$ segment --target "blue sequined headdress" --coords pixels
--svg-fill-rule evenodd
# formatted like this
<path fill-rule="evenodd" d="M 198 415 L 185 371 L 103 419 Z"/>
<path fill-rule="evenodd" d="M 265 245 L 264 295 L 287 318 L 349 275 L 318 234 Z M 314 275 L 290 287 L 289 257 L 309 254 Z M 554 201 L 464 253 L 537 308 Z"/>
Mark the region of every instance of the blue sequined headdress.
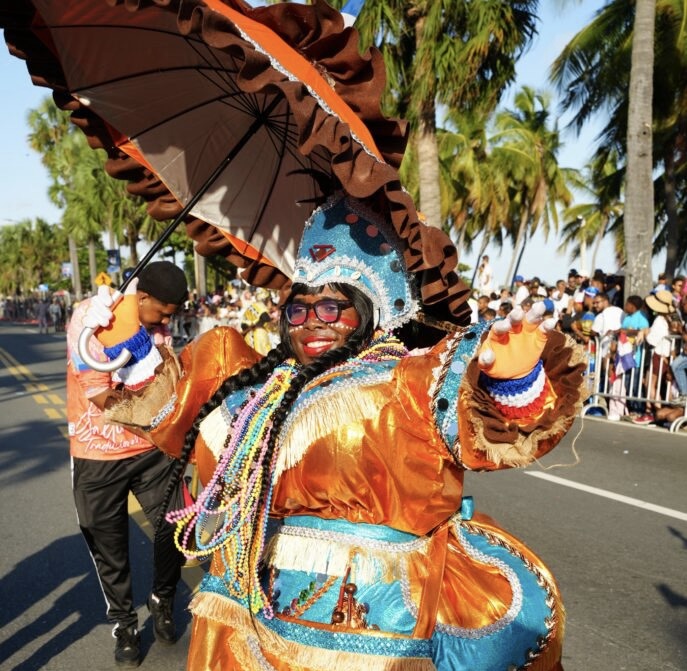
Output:
<path fill-rule="evenodd" d="M 335 282 L 353 285 L 364 293 L 372 302 L 377 312 L 379 326 L 386 330 L 394 329 L 410 320 L 418 311 L 418 303 L 412 278 L 408 272 L 400 248 L 400 243 L 390 226 L 385 223 L 382 218 L 356 199 L 338 194 L 315 210 L 306 223 L 298 252 L 292 281 L 316 287 Z"/>

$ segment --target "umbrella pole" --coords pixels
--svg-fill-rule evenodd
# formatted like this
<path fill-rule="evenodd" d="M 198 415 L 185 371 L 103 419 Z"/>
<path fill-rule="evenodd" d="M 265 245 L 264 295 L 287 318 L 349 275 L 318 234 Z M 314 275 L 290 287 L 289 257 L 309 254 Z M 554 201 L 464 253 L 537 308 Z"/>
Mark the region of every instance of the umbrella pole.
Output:
<path fill-rule="evenodd" d="M 162 247 L 178 226 L 180 222 L 186 218 L 192 209 L 225 169 L 243 148 L 248 141 L 265 122 L 281 100 L 281 96 L 275 96 L 268 106 L 264 109 L 247 130 L 243 137 L 238 141 L 205 182 L 184 207 L 177 217 L 167 226 L 161 235 L 154 243 L 120 287 L 119 290 L 122 294 L 130 282 L 138 275 L 151 259 Z"/>

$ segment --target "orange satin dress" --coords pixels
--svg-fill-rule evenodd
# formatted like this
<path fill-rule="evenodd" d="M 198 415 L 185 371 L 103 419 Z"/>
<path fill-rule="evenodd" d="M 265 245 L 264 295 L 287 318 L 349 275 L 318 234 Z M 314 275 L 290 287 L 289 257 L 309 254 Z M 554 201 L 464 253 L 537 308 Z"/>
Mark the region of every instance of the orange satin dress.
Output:
<path fill-rule="evenodd" d="M 527 418 L 507 432 L 494 423 L 487 396 L 479 391 L 472 361 L 482 331 L 477 327 L 472 335 L 450 336 L 423 355 L 326 372 L 308 385 L 294 405 L 280 435 L 271 513 L 276 523 L 262 560 L 262 582 L 274 608 L 274 618 L 252 613 L 228 593 L 226 567 L 218 550 L 191 608 L 195 618 L 187 667 L 193 670 L 234 669 L 402 671 L 528 669 L 536 671 L 560 670 L 564 611 L 556 583 L 545 565 L 524 545 L 486 517 L 473 512 L 470 498 L 463 499 L 463 476 L 465 469 L 486 470 L 522 465 L 552 448 L 568 427 L 578 403 L 579 362 L 568 343 L 559 341 L 550 357 L 552 407 L 541 422 Z M 260 358 L 230 329 L 215 329 L 181 353 L 181 366 L 186 372 L 177 387 L 177 396 L 159 420 L 152 437 L 176 453 L 189 423 L 222 380 Z M 202 430 L 196 446 L 196 462 L 203 483 L 210 479 L 222 449 L 204 438 Z M 508 445 L 494 442 L 493 435 L 510 436 Z M 561 351 L 569 358 L 563 367 Z"/>

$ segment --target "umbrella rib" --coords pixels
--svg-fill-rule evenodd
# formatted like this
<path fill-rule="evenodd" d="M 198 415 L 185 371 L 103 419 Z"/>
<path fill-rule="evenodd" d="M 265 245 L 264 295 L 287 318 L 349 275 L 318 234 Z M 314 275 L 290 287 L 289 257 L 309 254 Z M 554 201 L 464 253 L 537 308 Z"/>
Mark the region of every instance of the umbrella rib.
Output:
<path fill-rule="evenodd" d="M 228 97 L 226 93 L 214 98 L 205 100 L 177 112 L 164 118 L 159 120 L 153 124 L 137 131 L 129 136 L 132 141 L 150 132 L 174 119 L 178 119 L 194 111 L 214 102 L 223 102 L 229 107 L 247 114 L 251 116 L 258 117 L 254 110 L 247 106 L 236 105 L 234 106 L 228 104 L 227 99 Z M 236 100 L 232 96 L 231 100 Z"/>
<path fill-rule="evenodd" d="M 124 290 L 133 279 L 137 276 L 147 263 L 162 246 L 179 224 L 190 212 L 225 169 L 242 149 L 259 127 L 264 125 L 270 114 L 280 101 L 281 96 L 276 96 L 254 121 L 240 140 L 234 146 L 227 155 L 216 167 L 200 188 L 191 198 L 171 223 L 167 227 L 160 237 L 151 247 L 145 256 L 139 263 L 129 277 L 120 287 L 120 291 Z M 265 212 L 263 207 L 261 215 Z"/>
<path fill-rule="evenodd" d="M 70 89 L 70 91 L 77 93 L 82 91 L 106 86 L 123 81 L 132 81 L 143 77 L 158 76 L 161 74 L 170 74 L 188 71 L 195 71 L 201 73 L 205 70 L 213 72 L 218 71 L 210 66 L 204 68 L 198 64 L 186 66 L 171 67 L 161 70 L 159 67 L 119 76 L 94 82 Z M 239 88 L 235 88 L 233 92 L 242 93 Z M 218 86 L 217 82 L 211 82 Z M 208 77 L 208 81 L 212 81 Z"/>
<path fill-rule="evenodd" d="M 281 150 L 277 152 L 279 165 L 283 164 L 285 149 L 289 146 L 288 137 L 288 129 L 290 126 L 288 120 L 292 115 L 287 107 L 287 111 L 283 115 L 288 121 L 282 127 L 287 130 L 281 134 L 282 139 Z M 252 227 L 248 235 L 248 243 L 252 242 L 254 236 L 265 212 L 268 204 L 268 198 L 265 201 L 260 209 L 259 215 L 254 218 Z M 277 177 L 281 170 L 278 168 L 273 171 L 272 183 L 268 192 L 271 193 L 275 185 Z M 274 131 L 273 124 L 265 124 L 269 131 Z M 268 132 L 268 135 L 272 141 L 273 132 Z M 266 117 L 269 118 L 269 112 L 267 112 Z M 275 143 L 275 149 L 278 149 Z"/>
<path fill-rule="evenodd" d="M 309 169 L 313 163 L 320 171 L 326 171 L 328 167 L 328 161 L 326 157 L 313 151 L 306 160 L 300 152 L 294 151 L 295 141 L 297 134 L 293 129 L 293 125 L 289 124 L 282 124 L 285 129 L 283 134 L 289 137 L 289 142 L 285 144 L 285 148 L 294 159 L 298 163 L 305 169 Z M 280 151 L 276 138 L 281 137 L 282 133 L 274 132 L 279 123 L 275 123 L 275 117 L 272 117 L 271 122 L 268 126 L 269 131 L 268 135 L 277 153 Z"/>
<path fill-rule="evenodd" d="M 234 55 L 229 53 L 224 52 L 232 62 L 233 69 L 228 69 L 217 56 L 216 51 L 204 42 L 200 42 L 195 41 L 189 43 L 189 47 L 197 53 L 198 57 L 203 59 L 209 66 L 216 65 L 214 69 L 210 68 L 209 71 L 219 76 L 219 79 L 225 83 L 230 91 L 239 93 L 244 97 L 236 98 L 237 102 L 242 103 L 245 101 L 245 105 L 237 105 L 234 109 L 241 110 L 242 107 L 246 111 L 254 115 L 259 106 L 256 94 L 249 94 L 242 91 L 237 87 L 234 80 L 229 74 L 234 74 L 238 72 L 240 67 Z M 200 69 L 199 74 L 211 83 L 217 85 L 213 78 L 209 77 L 205 69 Z M 197 45 L 202 45 L 207 53 L 204 53 Z"/>
<path fill-rule="evenodd" d="M 201 39 L 194 36 L 184 36 L 173 31 L 143 26 L 123 26 L 116 24 L 64 24 L 60 25 L 45 25 L 35 29 L 52 32 L 84 29 L 94 30 L 98 29 L 107 30 L 124 28 L 129 31 L 136 31 L 166 35 L 181 40 L 202 59 L 208 64 L 207 68 L 197 65 L 175 68 L 169 68 L 164 71 L 169 72 L 188 70 L 195 70 L 213 84 L 218 84 L 206 75 L 206 70 L 219 74 L 224 83 L 234 92 L 238 93 L 248 98 L 255 94 L 246 94 L 233 84 L 233 79 L 228 75 L 237 73 L 239 68 L 234 55 L 228 54 L 236 70 L 229 69 L 216 55 L 216 51 Z M 107 80 L 74 89 L 72 93 L 78 93 L 83 90 L 153 74 L 159 74 L 160 70 L 154 68 L 150 70 Z M 256 98 L 253 105 L 245 104 L 244 109 L 255 116 L 255 110 L 258 105 Z M 242 109 L 239 104 L 235 109 Z"/>

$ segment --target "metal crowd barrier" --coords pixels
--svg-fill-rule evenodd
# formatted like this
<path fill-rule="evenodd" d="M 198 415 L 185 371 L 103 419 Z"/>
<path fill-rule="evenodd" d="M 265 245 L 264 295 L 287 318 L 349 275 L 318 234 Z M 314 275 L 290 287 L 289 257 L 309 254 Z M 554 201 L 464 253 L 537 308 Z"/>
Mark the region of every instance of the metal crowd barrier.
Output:
<path fill-rule="evenodd" d="M 664 357 L 660 357 L 656 366 L 653 348 L 646 342 L 633 346 L 633 355 L 636 359 L 636 366 L 623 370 L 618 365 L 617 349 L 618 339 L 614 333 L 600 338 L 595 336 L 586 344 L 587 366 L 585 375 L 590 395 L 581 412 L 582 416 L 601 412 L 606 418 L 610 414 L 629 414 L 628 408 L 654 404 L 666 407 L 680 407 L 683 411 L 682 415 L 670 423 L 669 431 L 675 433 L 687 426 L 687 399 L 679 397 L 670 364 L 682 351 L 682 336 L 676 335 L 666 336 L 672 341 L 670 354 L 667 363 Z"/>

